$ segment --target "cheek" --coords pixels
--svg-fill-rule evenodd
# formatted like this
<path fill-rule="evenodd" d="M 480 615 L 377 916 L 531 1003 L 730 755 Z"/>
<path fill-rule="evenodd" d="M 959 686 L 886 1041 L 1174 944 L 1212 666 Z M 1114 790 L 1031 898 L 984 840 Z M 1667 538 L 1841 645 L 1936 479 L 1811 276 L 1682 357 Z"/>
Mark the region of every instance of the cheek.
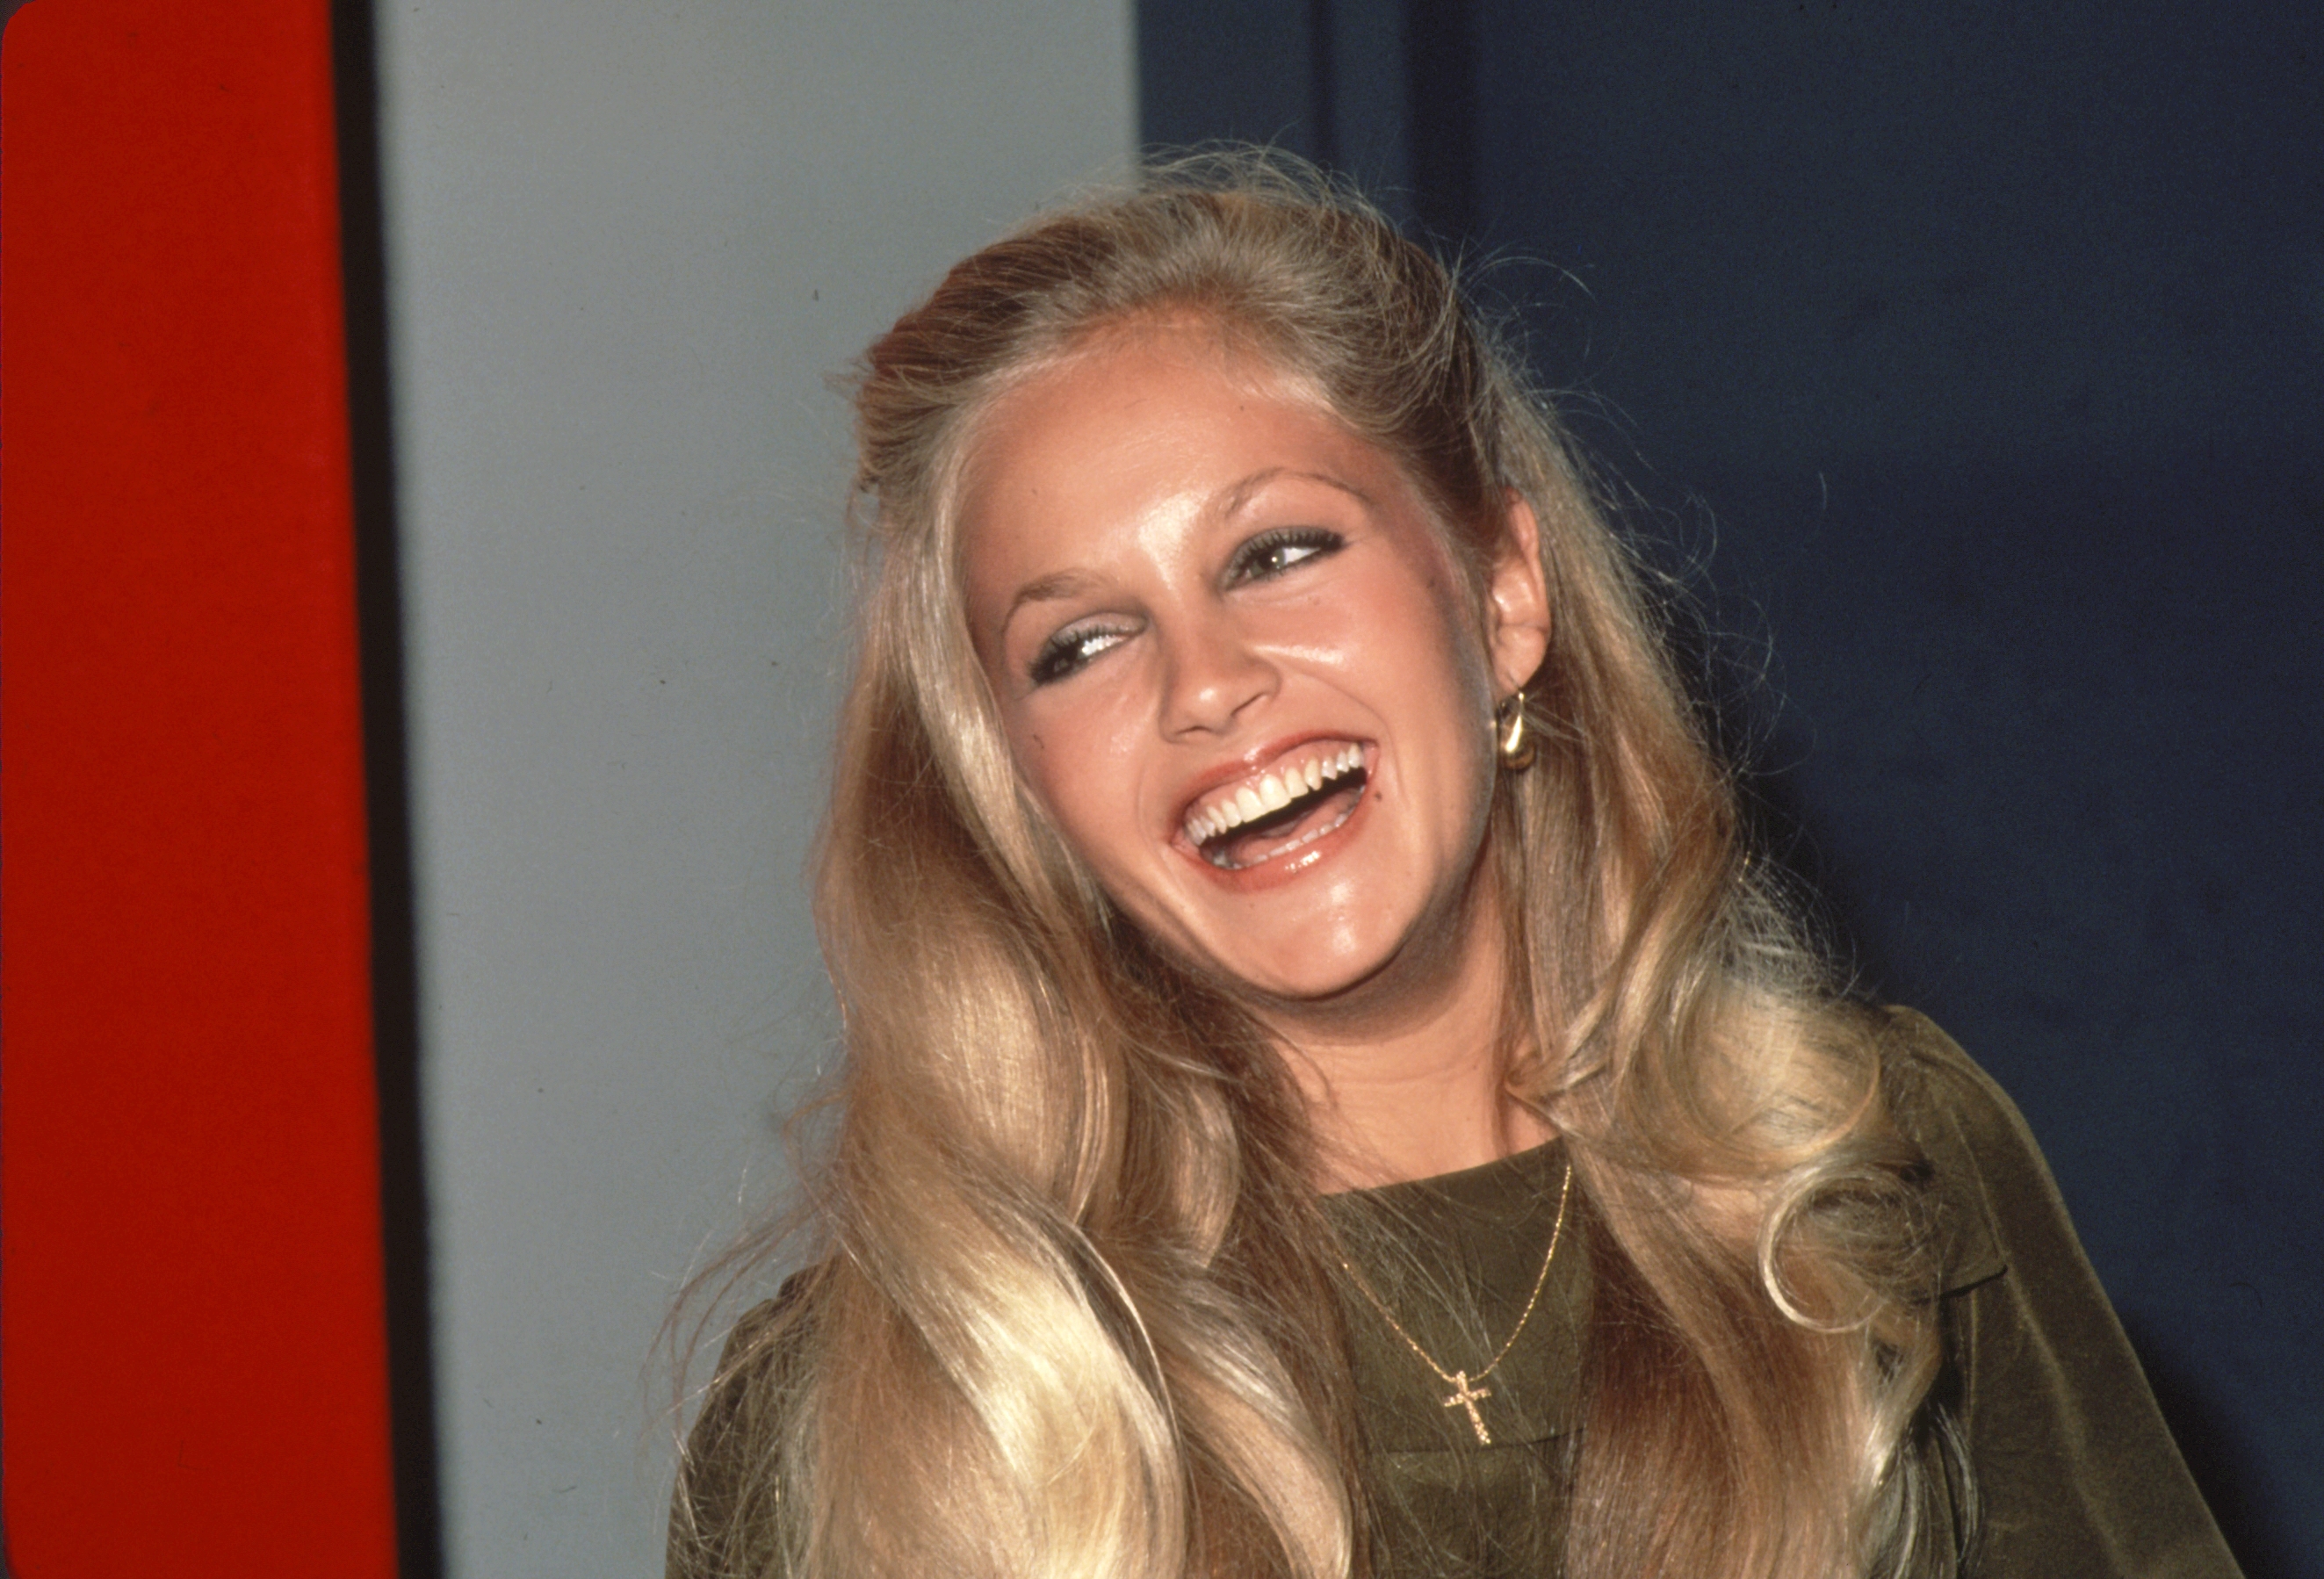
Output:
<path fill-rule="evenodd" d="M 1446 728 L 1465 734 L 1467 725 L 1490 714 L 1492 681 L 1483 633 L 1457 582 L 1447 573 L 1424 577 L 1417 574 L 1379 590 L 1380 595 L 1360 609 L 1351 609 L 1344 651 L 1367 662 L 1381 683 L 1399 694 L 1404 706 L 1440 716 Z"/>
<path fill-rule="evenodd" d="M 1386 670 L 1385 681 L 1400 688 L 1400 710 L 1421 731 L 1414 743 L 1419 761 L 1410 762 L 1414 792 L 1435 801 L 1440 809 L 1432 820 L 1449 854 L 1467 852 L 1483 836 L 1498 769 L 1489 722 L 1493 700 L 1493 679 L 1482 634 L 1477 631 L 1456 583 L 1448 577 L 1421 587 L 1405 607 L 1398 633 L 1406 661 Z"/>
<path fill-rule="evenodd" d="M 1053 728 L 1039 725 L 1012 725 L 1006 733 L 1012 761 L 1019 778 L 1037 802 L 1055 817 L 1058 804 L 1059 788 L 1054 778 Z"/>
<path fill-rule="evenodd" d="M 1037 707 L 1008 723 L 1007 738 L 1019 775 L 1066 845 L 1083 860 L 1101 868 L 1106 864 L 1105 847 L 1134 827 L 1134 806 L 1125 787 L 1130 780 L 1113 731 L 1086 709 Z"/>

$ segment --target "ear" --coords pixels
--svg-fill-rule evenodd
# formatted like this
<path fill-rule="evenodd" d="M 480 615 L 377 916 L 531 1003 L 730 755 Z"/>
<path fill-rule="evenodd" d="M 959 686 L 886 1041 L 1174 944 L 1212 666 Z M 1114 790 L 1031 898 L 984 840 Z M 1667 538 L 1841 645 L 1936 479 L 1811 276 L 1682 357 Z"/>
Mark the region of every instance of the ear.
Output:
<path fill-rule="evenodd" d="M 1499 554 L 1489 575 L 1485 612 L 1488 651 L 1494 672 L 1496 697 L 1506 697 L 1530 680 L 1547 655 L 1552 620 L 1536 519 L 1528 503 L 1512 492 L 1508 499 Z"/>

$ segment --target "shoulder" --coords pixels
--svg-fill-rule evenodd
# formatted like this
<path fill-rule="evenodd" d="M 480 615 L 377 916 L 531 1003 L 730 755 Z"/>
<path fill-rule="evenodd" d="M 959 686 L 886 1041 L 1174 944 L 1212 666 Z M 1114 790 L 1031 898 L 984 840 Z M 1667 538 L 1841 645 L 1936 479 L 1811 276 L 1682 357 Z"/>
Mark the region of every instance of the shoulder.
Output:
<path fill-rule="evenodd" d="M 726 1579 L 727 1575 L 778 1573 L 784 1537 L 781 1490 L 776 1473 L 811 1364 L 807 1278 L 788 1279 L 777 1297 L 751 1308 L 733 1326 L 685 1445 L 673 1500 L 666 1569 L 668 1579 Z"/>
<path fill-rule="evenodd" d="M 1978 1489 L 1982 1573 L 2135 1575 L 2141 1579 L 2234 1579 L 2237 1570 L 2178 1453 L 2126 1338 L 2078 1242 L 2048 1169 L 2017 1107 L 1960 1048 L 1921 1014 L 1892 1008 L 1879 1029 L 1885 1085 L 1895 1121 L 1928 1159 L 1945 1248 L 1944 1328 L 1952 1383 L 1947 1406 L 1957 1417 Z"/>
<path fill-rule="evenodd" d="M 2032 1140 L 2021 1114 L 2004 1091 L 1954 1040 L 1921 1012 L 1898 1005 L 1878 1010 L 1880 1047 L 1900 1124 L 1937 1128 L 1980 1148 L 2032 1146 Z"/>
<path fill-rule="evenodd" d="M 2007 1267 L 2013 1227 L 2027 1215 L 2064 1221 L 2064 1208 L 2033 1135 L 2019 1109 L 1991 1076 L 1927 1017 L 1911 1009 L 1892 1006 L 1880 1011 L 1878 1030 L 1884 1084 L 1893 1119 L 1927 1158 L 1932 1171 L 1937 1211 L 1946 1246 L 1946 1292 L 1956 1292 L 2001 1274 Z"/>

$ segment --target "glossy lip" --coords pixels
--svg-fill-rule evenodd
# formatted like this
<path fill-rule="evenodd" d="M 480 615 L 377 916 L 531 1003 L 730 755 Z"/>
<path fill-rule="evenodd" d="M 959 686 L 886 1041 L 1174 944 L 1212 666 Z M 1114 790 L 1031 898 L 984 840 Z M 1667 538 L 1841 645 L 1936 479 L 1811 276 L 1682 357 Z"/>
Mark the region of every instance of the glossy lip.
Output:
<path fill-rule="evenodd" d="M 1168 843 L 1174 851 L 1194 865 L 1206 879 L 1238 892 L 1251 892 L 1280 885 L 1312 868 L 1351 839 L 1365 821 L 1375 799 L 1374 783 L 1380 756 L 1377 743 L 1358 734 L 1318 728 L 1260 746 L 1202 775 L 1181 795 Z M 1278 859 L 1268 859 L 1238 870 L 1213 864 L 1185 834 L 1186 816 L 1200 800 L 1224 786 L 1252 780 L 1318 740 L 1356 744 L 1361 753 L 1366 783 L 1355 807 L 1337 827 Z"/>
<path fill-rule="evenodd" d="M 1259 776 L 1314 743 L 1326 740 L 1355 744 L 1362 751 L 1368 769 L 1377 751 L 1374 743 L 1361 736 L 1327 729 L 1313 729 L 1261 744 L 1203 773 L 1182 791 L 1176 802 L 1172 826 L 1174 834 L 1182 833 L 1186 819 L 1197 803 L 1227 785 L 1256 780 Z"/>

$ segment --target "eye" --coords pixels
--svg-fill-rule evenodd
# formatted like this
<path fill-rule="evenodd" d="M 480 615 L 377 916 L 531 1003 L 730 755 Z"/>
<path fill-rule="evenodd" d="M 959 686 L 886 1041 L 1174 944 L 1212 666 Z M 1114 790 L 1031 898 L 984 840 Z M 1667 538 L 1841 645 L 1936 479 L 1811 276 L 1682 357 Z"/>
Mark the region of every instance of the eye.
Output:
<path fill-rule="evenodd" d="M 1228 566 L 1226 579 L 1231 584 L 1267 580 L 1281 575 L 1299 564 L 1333 554 L 1344 546 L 1344 539 L 1335 531 L 1319 527 L 1277 528 L 1257 535 L 1239 547 Z"/>
<path fill-rule="evenodd" d="M 1047 639 L 1029 666 L 1029 679 L 1037 687 L 1049 684 L 1080 671 L 1102 652 L 1127 639 L 1130 632 L 1113 625 L 1073 625 Z"/>

